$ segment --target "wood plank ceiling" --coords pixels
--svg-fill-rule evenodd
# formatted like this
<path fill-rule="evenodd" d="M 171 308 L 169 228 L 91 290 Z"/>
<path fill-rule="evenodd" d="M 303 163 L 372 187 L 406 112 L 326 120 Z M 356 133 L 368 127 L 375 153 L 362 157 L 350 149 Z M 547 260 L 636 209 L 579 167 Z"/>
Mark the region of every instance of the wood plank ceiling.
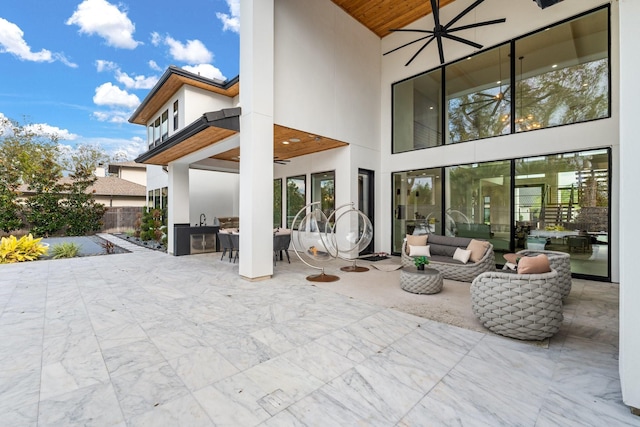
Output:
<path fill-rule="evenodd" d="M 429 0 L 331 0 L 337 5 L 359 22 L 377 35 L 382 38 L 390 34 L 390 29 L 402 28 L 427 15 L 432 12 L 431 5 Z M 454 1 L 455 0 L 439 0 L 440 8 Z"/>

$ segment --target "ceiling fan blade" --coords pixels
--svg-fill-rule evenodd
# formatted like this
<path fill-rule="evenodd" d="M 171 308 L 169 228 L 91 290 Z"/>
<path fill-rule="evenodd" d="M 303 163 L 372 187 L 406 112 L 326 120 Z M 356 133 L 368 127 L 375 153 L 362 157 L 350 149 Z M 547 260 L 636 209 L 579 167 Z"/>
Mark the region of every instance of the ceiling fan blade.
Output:
<path fill-rule="evenodd" d="M 463 38 L 449 34 L 445 33 L 441 36 L 453 40 L 469 45 L 478 49 L 481 49 L 483 46 L 479 44 Z"/>
<path fill-rule="evenodd" d="M 388 31 L 393 32 L 409 32 L 428 33 L 433 34 L 433 31 L 431 30 L 412 29 L 411 29 L 391 29 Z"/>
<path fill-rule="evenodd" d="M 478 0 L 468 7 L 449 22 L 444 28 L 444 29 L 448 29 L 456 22 L 462 18 L 468 13 L 484 1 L 485 0 Z M 433 4 L 433 0 L 432 0 L 432 4 Z"/>
<path fill-rule="evenodd" d="M 464 30 L 478 27 L 502 23 L 506 22 L 506 18 L 500 18 L 502 19 L 497 19 L 493 20 L 480 22 L 449 29 L 448 32 L 451 32 Z"/>
<path fill-rule="evenodd" d="M 493 101 L 484 101 L 486 102 L 482 105 L 476 107 L 470 111 L 465 111 L 464 109 L 466 115 L 470 115 L 475 113 L 487 107 L 493 103 Z"/>
<path fill-rule="evenodd" d="M 494 107 L 492 112 L 491 113 L 492 117 L 495 114 L 499 107 L 502 101 L 501 99 L 497 101 L 495 106 Z"/>
<path fill-rule="evenodd" d="M 430 39 L 417 51 L 405 65 L 406 66 L 408 66 L 422 51 L 423 50 L 437 37 L 433 36 L 430 36 Z"/>
<path fill-rule="evenodd" d="M 415 40 L 407 43 L 403 45 L 389 51 L 383 54 L 383 56 L 396 51 L 400 49 L 410 45 L 417 42 L 421 41 L 434 36 L 424 36 L 426 37 L 422 37 Z"/>
<path fill-rule="evenodd" d="M 439 5 L 437 1 L 438 0 L 430 0 L 431 4 L 432 13 L 434 18 L 435 28 L 436 32 L 440 27 L 439 14 Z"/>

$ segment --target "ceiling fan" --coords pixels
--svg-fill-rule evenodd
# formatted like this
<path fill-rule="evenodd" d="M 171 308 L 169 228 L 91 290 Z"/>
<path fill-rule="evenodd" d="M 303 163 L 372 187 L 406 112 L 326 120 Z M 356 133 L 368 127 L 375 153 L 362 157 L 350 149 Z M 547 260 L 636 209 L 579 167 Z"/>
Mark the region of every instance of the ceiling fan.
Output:
<path fill-rule="evenodd" d="M 481 92 L 474 94 L 474 97 L 478 97 L 479 99 L 462 104 L 461 107 L 465 107 L 463 111 L 464 111 L 466 115 L 471 115 L 485 108 L 493 105 L 493 109 L 490 115 L 493 116 L 498 110 L 504 101 L 507 105 L 510 103 L 509 97 L 511 85 L 507 86 L 505 90 L 502 90 L 502 86 L 501 84 L 498 94 L 493 94 Z M 465 108 L 470 107 L 471 109 Z"/>
<path fill-rule="evenodd" d="M 483 2 L 485 0 L 477 0 L 445 25 L 440 24 L 439 9 L 439 0 L 430 0 L 432 12 L 434 20 L 434 26 L 433 30 L 408 29 L 390 29 L 391 32 L 410 32 L 428 34 L 389 51 L 382 55 L 386 55 L 413 44 L 421 41 L 425 41 L 421 48 L 417 51 L 405 65 L 408 66 L 429 44 L 435 40 L 437 41 L 440 63 L 444 64 L 445 60 L 442 41 L 442 37 L 480 49 L 484 46 L 477 43 L 452 34 L 451 33 L 468 29 L 500 23 L 506 22 L 506 18 L 497 19 L 488 21 L 479 22 L 452 28 L 454 24 Z"/>

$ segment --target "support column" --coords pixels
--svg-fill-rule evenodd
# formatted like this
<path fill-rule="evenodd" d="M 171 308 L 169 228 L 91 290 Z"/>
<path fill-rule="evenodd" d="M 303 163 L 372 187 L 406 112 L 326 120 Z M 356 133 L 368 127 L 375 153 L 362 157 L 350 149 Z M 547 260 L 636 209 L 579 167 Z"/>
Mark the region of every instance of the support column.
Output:
<path fill-rule="evenodd" d="M 638 307 L 640 300 L 640 272 L 635 265 L 638 242 L 633 230 L 637 229 L 640 200 L 636 195 L 640 184 L 640 175 L 638 171 L 638 159 L 640 159 L 640 144 L 638 144 L 637 118 L 640 114 L 640 108 L 637 97 L 640 92 L 640 82 L 637 76 L 637 71 L 640 67 L 640 59 L 637 54 L 637 40 L 640 40 L 640 3 L 636 0 L 619 0 L 620 74 L 619 78 L 620 86 L 620 218 L 619 226 L 620 232 L 619 258 L 620 276 L 620 344 L 619 365 L 623 402 L 634 410 L 636 415 L 640 415 L 640 335 L 637 328 L 640 323 L 640 311 Z"/>
<path fill-rule="evenodd" d="M 167 245 L 169 254 L 174 254 L 174 224 L 179 223 L 190 223 L 189 200 L 189 164 L 180 164 L 170 163 L 168 167 L 168 209 L 167 228 L 168 240 Z"/>
<path fill-rule="evenodd" d="M 273 87 L 274 65 L 274 0 L 241 0 L 240 73 L 240 104 L 242 111 L 240 122 L 240 198 L 239 202 L 240 232 L 240 247 L 239 270 L 241 277 L 251 280 L 270 278 L 273 273 L 273 115 L 274 94 Z"/>

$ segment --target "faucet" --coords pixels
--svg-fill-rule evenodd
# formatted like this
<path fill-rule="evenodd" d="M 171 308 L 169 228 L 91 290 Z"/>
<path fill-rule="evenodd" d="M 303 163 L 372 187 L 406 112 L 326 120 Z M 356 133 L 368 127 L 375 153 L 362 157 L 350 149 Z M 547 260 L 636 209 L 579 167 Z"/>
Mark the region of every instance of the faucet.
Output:
<path fill-rule="evenodd" d="M 200 226 L 206 225 L 206 217 L 204 213 L 201 213 L 200 216 Z"/>

